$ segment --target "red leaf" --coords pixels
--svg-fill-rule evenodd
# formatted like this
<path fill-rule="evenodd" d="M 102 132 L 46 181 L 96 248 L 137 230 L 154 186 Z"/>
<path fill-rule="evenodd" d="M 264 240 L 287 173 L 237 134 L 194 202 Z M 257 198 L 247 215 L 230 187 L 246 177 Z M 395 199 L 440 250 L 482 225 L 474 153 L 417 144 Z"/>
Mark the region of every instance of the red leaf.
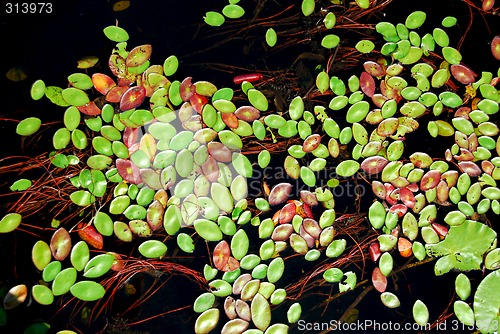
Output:
<path fill-rule="evenodd" d="M 120 100 L 120 110 L 124 111 L 136 108 L 143 103 L 146 96 L 146 89 L 141 86 L 135 86 L 129 88 L 123 95 Z"/>
<path fill-rule="evenodd" d="M 296 213 L 296 205 L 292 202 L 288 203 L 280 210 L 279 221 L 280 224 L 286 224 L 291 222 Z"/>
<path fill-rule="evenodd" d="M 400 189 L 400 200 L 410 209 L 414 207 L 416 202 L 415 198 L 411 190 L 410 190 L 406 187 Z"/>
<path fill-rule="evenodd" d="M 402 237 L 401 236 L 398 240 L 398 250 L 403 257 L 410 257 L 412 254 L 412 243 L 408 240 Z"/>
<path fill-rule="evenodd" d="M 440 237 L 440 239 L 443 239 L 448 233 L 448 228 L 440 224 L 437 223 L 433 223 L 431 224 L 433 228 Z"/>
<path fill-rule="evenodd" d="M 208 103 L 208 99 L 204 96 L 194 93 L 192 97 L 189 100 L 190 103 L 195 111 L 199 114 L 201 114 L 202 110 L 204 105 Z"/>
<path fill-rule="evenodd" d="M 475 80 L 476 75 L 472 70 L 465 66 L 460 64 L 454 64 L 456 65 L 451 65 L 450 69 L 452 74 L 455 79 L 461 83 L 466 85 L 474 82 Z"/>
<path fill-rule="evenodd" d="M 427 191 L 427 190 L 435 188 L 438 184 L 440 182 L 441 172 L 437 170 L 430 170 L 426 173 L 425 173 L 420 182 L 420 189 L 423 191 Z"/>
<path fill-rule="evenodd" d="M 106 101 L 113 103 L 119 103 L 123 95 L 129 88 L 128 86 L 114 86 L 106 95 Z"/>
<path fill-rule="evenodd" d="M 123 138 L 123 143 L 129 148 L 134 144 L 138 142 L 139 132 L 139 128 L 132 128 L 128 127 L 124 129 Z"/>
<path fill-rule="evenodd" d="M 94 248 L 99 249 L 99 250 L 103 248 L 103 236 L 91 225 L 87 225 L 77 231 L 81 239 L 88 243 L 88 244 Z"/>
<path fill-rule="evenodd" d="M 292 189 L 292 185 L 288 183 L 281 183 L 275 186 L 274 186 L 269 195 L 268 201 L 270 205 L 274 206 L 283 203 L 290 196 Z"/>
<path fill-rule="evenodd" d="M 70 236 L 67 230 L 63 227 L 62 227 L 55 231 L 51 239 L 50 243 L 50 247 L 52 254 L 55 259 L 59 261 L 63 261 L 69 254 L 71 250 L 72 245 Z"/>
<path fill-rule="evenodd" d="M 248 73 L 250 74 L 246 74 L 238 75 L 233 78 L 233 82 L 236 84 L 240 84 L 244 81 L 250 82 L 254 82 L 259 81 L 263 79 L 263 75 L 259 73 Z"/>
<path fill-rule="evenodd" d="M 181 82 L 180 89 L 180 96 L 183 101 L 189 101 L 189 100 L 193 95 L 196 91 L 196 86 L 193 85 L 191 80 L 193 79 L 191 77 L 187 77 Z"/>
<path fill-rule="evenodd" d="M 381 156 L 372 156 L 367 158 L 362 162 L 360 166 L 363 171 L 368 174 L 372 174 L 372 175 L 380 173 L 388 163 L 388 159 L 385 158 Z"/>
<path fill-rule="evenodd" d="M 385 291 L 387 287 L 387 279 L 381 272 L 379 268 L 380 267 L 375 267 L 372 273 L 372 282 L 375 289 L 381 293 L 385 292 Z"/>
<path fill-rule="evenodd" d="M 104 74 L 100 73 L 94 73 L 92 76 L 92 82 L 96 90 L 102 94 L 105 95 L 109 92 L 109 90 L 115 86 L 116 86 L 116 84 L 112 78 Z"/>
<path fill-rule="evenodd" d="M 125 266 L 125 264 L 123 260 L 122 259 L 121 255 L 114 252 L 107 252 L 110 254 L 114 256 L 115 258 L 113 265 L 110 269 L 116 272 L 121 271 Z"/>
<path fill-rule="evenodd" d="M 238 119 L 234 113 L 221 113 L 221 117 L 223 122 L 230 128 L 234 129 L 238 128 L 239 124 Z"/>
<path fill-rule="evenodd" d="M 372 76 L 366 72 L 363 72 L 360 77 L 360 85 L 361 89 L 366 96 L 371 97 L 374 95 L 375 91 L 375 82 Z"/>
<path fill-rule="evenodd" d="M 395 204 L 390 207 L 389 212 L 396 213 L 397 213 L 398 217 L 399 218 L 400 218 L 406 214 L 407 210 L 407 206 L 403 204 Z"/>
<path fill-rule="evenodd" d="M 369 247 L 369 251 L 370 257 L 373 262 L 376 262 L 379 258 L 381 255 L 380 246 L 378 242 L 372 242 Z"/>
<path fill-rule="evenodd" d="M 313 151 L 320 145 L 321 141 L 321 136 L 318 134 L 311 134 L 313 135 L 309 135 L 304 141 L 302 146 L 302 150 L 307 153 L 307 152 L 311 152 Z"/>
<path fill-rule="evenodd" d="M 126 181 L 133 184 L 138 184 L 142 183 L 142 181 L 140 177 L 140 170 L 132 161 L 125 159 L 118 158 L 116 161 L 116 167 L 121 177 Z"/>
<path fill-rule="evenodd" d="M 494 57 L 498 60 L 500 60 L 500 35 L 498 35 L 494 37 L 491 43 L 491 51 Z M 492 5 L 494 5 L 494 1 L 495 0 L 492 0 L 488 1 L 493 3 Z M 484 1 L 487 2 L 488 0 Z M 484 2 L 483 3 L 484 5 Z"/>
<path fill-rule="evenodd" d="M 228 243 L 224 240 L 223 240 L 218 243 L 214 249 L 213 254 L 213 259 L 214 265 L 217 269 L 222 271 L 228 262 L 229 261 L 230 253 L 230 248 Z"/>
<path fill-rule="evenodd" d="M 84 105 L 76 107 L 78 110 L 84 114 L 92 116 L 100 115 L 101 113 L 101 109 L 98 108 L 93 101 L 92 101 Z"/>

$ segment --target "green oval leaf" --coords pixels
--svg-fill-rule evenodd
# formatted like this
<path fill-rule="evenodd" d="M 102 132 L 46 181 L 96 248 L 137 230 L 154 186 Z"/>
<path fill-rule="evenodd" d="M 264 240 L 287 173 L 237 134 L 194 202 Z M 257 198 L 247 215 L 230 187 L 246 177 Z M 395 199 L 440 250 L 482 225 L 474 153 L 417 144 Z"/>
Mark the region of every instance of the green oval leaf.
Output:
<path fill-rule="evenodd" d="M 77 298 L 83 301 L 95 301 L 103 297 L 106 291 L 102 285 L 96 282 L 92 281 L 80 281 L 72 286 L 70 290 L 72 295 Z"/>
<path fill-rule="evenodd" d="M 22 216 L 20 214 L 16 213 L 9 213 L 3 217 L 0 221 L 0 233 L 8 233 L 14 231 L 20 224 L 22 220 Z"/>
<path fill-rule="evenodd" d="M 143 242 L 142 242 L 138 249 L 141 255 L 142 255 L 147 258 L 159 258 L 163 256 L 166 252 L 167 250 L 167 246 L 162 242 L 158 240 L 148 240 Z"/>
<path fill-rule="evenodd" d="M 39 118 L 35 117 L 30 117 L 23 120 L 18 124 L 16 128 L 16 132 L 18 135 L 25 136 L 29 136 L 33 134 L 37 131 L 38 131 L 41 125 L 41 121 Z"/>

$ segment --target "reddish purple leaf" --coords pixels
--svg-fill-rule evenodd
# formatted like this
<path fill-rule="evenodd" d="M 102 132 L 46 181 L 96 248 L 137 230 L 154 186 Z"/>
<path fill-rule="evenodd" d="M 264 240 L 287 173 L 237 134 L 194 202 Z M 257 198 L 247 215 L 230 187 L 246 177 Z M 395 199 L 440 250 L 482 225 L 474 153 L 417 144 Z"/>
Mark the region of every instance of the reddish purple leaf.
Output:
<path fill-rule="evenodd" d="M 318 223 L 313 219 L 307 218 L 303 220 L 302 225 L 307 233 L 313 237 L 313 238 L 318 239 L 322 231 L 322 230 Z"/>
<path fill-rule="evenodd" d="M 279 218 L 279 223 L 282 224 L 286 224 L 291 222 L 296 213 L 296 205 L 292 202 L 291 202 L 285 205 L 280 211 Z"/>
<path fill-rule="evenodd" d="M 284 241 L 288 240 L 290 236 L 293 232 L 294 230 L 292 225 L 290 224 L 283 224 L 281 225 L 277 225 L 274 230 L 271 236 L 271 239 L 275 241 Z"/>
<path fill-rule="evenodd" d="M 223 144 L 219 142 L 211 141 L 213 142 L 208 143 L 207 147 L 210 154 L 214 159 L 220 162 L 226 163 L 232 161 L 232 153 L 230 149 L 226 146 Z"/>
<path fill-rule="evenodd" d="M 269 195 L 268 201 L 270 205 L 274 206 L 282 203 L 287 200 L 291 193 L 292 189 L 292 185 L 288 183 L 281 183 L 274 186 Z"/>
<path fill-rule="evenodd" d="M 203 173 L 207 179 L 211 182 L 216 182 L 219 176 L 219 167 L 215 158 L 210 155 L 209 155 L 207 159 L 203 165 L 202 164 L 202 169 Z"/>
<path fill-rule="evenodd" d="M 78 235 L 79 235 L 81 239 L 88 243 L 88 244 L 94 248 L 99 249 L 99 250 L 103 248 L 103 236 L 91 225 L 86 225 L 82 227 L 79 225 Z"/>
<path fill-rule="evenodd" d="M 406 187 L 400 189 L 400 199 L 406 207 L 410 208 L 410 209 L 414 207 L 416 202 L 416 200 L 414 196 L 412 191 Z"/>
<path fill-rule="evenodd" d="M 51 239 L 50 243 L 50 247 L 52 254 L 55 259 L 59 261 L 63 261 L 69 254 L 71 250 L 72 245 L 70 236 L 67 230 L 63 227 L 62 227 L 55 231 Z"/>
<path fill-rule="evenodd" d="M 82 106 L 75 107 L 81 112 L 81 113 L 92 116 L 100 115 L 101 113 L 101 109 L 92 101 L 90 101 L 90 102 Z"/>
<path fill-rule="evenodd" d="M 320 144 L 321 142 L 321 136 L 318 134 L 311 134 L 305 139 L 303 144 L 302 146 L 302 150 L 307 153 L 310 152 L 314 151 Z"/>
<path fill-rule="evenodd" d="M 300 192 L 300 196 L 303 202 L 309 206 L 316 206 L 318 203 L 318 201 L 316 197 L 316 194 L 307 190 L 303 190 L 301 191 Z"/>
<path fill-rule="evenodd" d="M 481 170 L 477 164 L 473 162 L 469 161 L 461 161 L 463 162 L 459 162 L 458 165 L 461 171 L 467 173 L 469 176 L 474 177 L 480 176 L 482 174 Z"/>
<path fill-rule="evenodd" d="M 476 75 L 472 70 L 465 66 L 461 64 L 454 64 L 456 65 L 451 65 L 450 69 L 452 74 L 455 79 L 461 83 L 466 85 L 474 82 L 475 80 Z"/>
<path fill-rule="evenodd" d="M 491 43 L 491 51 L 494 57 L 498 60 L 500 60 L 500 35 L 498 35 L 494 37 Z M 494 4 L 494 0 L 486 0 L 483 2 L 483 6 L 486 2 L 492 3 L 491 6 L 495 5 Z"/>
<path fill-rule="evenodd" d="M 385 72 L 381 65 L 376 62 L 372 61 L 366 61 L 363 65 L 364 68 L 366 72 L 363 72 L 372 76 L 377 77 L 381 77 L 385 75 Z"/>
<path fill-rule="evenodd" d="M 238 119 L 234 113 L 221 113 L 221 117 L 223 122 L 230 128 L 234 129 L 238 128 L 239 124 Z"/>
<path fill-rule="evenodd" d="M 372 156 L 367 158 L 362 162 L 360 166 L 363 171 L 368 174 L 372 174 L 372 175 L 380 173 L 383 169 L 388 163 L 389 162 L 385 157 L 379 156 Z"/>
<path fill-rule="evenodd" d="M 230 248 L 228 243 L 224 240 L 223 240 L 218 243 L 214 249 L 213 254 L 213 259 L 214 265 L 217 269 L 222 271 L 228 262 L 229 261 L 230 253 Z"/>
<path fill-rule="evenodd" d="M 196 87 L 192 83 L 192 79 L 191 77 L 187 77 L 181 82 L 180 89 L 180 96 L 183 101 L 189 101 L 190 99 L 196 91 Z"/>
<path fill-rule="evenodd" d="M 241 106 L 243 107 L 239 107 L 235 112 L 235 115 L 241 120 L 248 122 L 252 122 L 260 118 L 260 111 L 254 107 L 252 106 Z"/>
<path fill-rule="evenodd" d="M 116 167 L 121 177 L 126 181 L 133 184 L 140 184 L 142 181 L 140 177 L 140 170 L 132 161 L 125 159 L 118 158 L 116 161 Z"/>
<path fill-rule="evenodd" d="M 123 111 L 130 110 L 139 107 L 143 103 L 146 96 L 146 89 L 142 86 L 135 86 L 129 88 L 123 95 L 120 100 L 120 109 Z"/>
<path fill-rule="evenodd" d="M 379 258 L 381 255 L 380 246 L 378 241 L 374 242 L 372 242 L 369 247 L 369 251 L 370 257 L 373 262 L 376 262 Z"/>
<path fill-rule="evenodd" d="M 303 225 L 301 225 L 299 231 L 300 236 L 306 241 L 307 245 L 309 248 L 313 248 L 315 245 L 316 241 L 317 240 L 313 237 L 305 230 Z"/>
<path fill-rule="evenodd" d="M 375 82 L 372 76 L 366 72 L 363 72 L 360 76 L 360 85 L 361 89 L 366 96 L 371 97 L 374 95 L 375 91 Z"/>
<path fill-rule="evenodd" d="M 420 188 L 422 191 L 426 191 L 433 188 L 437 186 L 440 181 L 441 176 L 441 172 L 437 170 L 429 170 L 428 172 L 424 174 L 420 182 Z"/>
<path fill-rule="evenodd" d="M 380 267 L 375 267 L 372 273 L 372 283 L 375 289 L 381 293 L 385 292 L 385 291 L 387 287 L 387 279 L 381 272 L 379 268 Z"/>

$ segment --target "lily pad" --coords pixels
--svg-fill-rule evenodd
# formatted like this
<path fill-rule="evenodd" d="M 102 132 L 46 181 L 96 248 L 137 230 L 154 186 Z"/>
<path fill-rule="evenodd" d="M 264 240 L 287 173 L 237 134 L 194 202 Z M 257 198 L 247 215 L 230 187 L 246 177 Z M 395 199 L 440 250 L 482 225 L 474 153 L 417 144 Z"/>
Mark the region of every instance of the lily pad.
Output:
<path fill-rule="evenodd" d="M 450 227 L 449 232 L 444 240 L 436 244 L 428 244 L 426 247 L 428 254 L 435 257 L 442 256 L 435 264 L 435 271 L 436 275 L 441 275 L 446 273 L 453 269 L 464 271 L 474 270 L 480 269 L 483 259 L 484 253 L 490 248 L 496 237 L 496 232 L 484 224 L 474 221 L 467 220 L 459 226 L 454 226 Z M 476 236 L 471 240 L 470 235 Z"/>
<path fill-rule="evenodd" d="M 106 37 L 112 41 L 117 42 L 125 42 L 129 39 L 129 35 L 128 34 L 123 28 L 115 26 L 109 26 L 103 29 L 103 31 Z"/>
<path fill-rule="evenodd" d="M 474 298 L 473 306 L 476 323 L 476 325 L 481 332 L 490 333 L 496 332 L 499 319 L 498 312 L 497 310 L 500 308 L 500 298 L 499 294 L 500 288 L 500 271 L 497 270 L 484 277 L 477 288 Z"/>

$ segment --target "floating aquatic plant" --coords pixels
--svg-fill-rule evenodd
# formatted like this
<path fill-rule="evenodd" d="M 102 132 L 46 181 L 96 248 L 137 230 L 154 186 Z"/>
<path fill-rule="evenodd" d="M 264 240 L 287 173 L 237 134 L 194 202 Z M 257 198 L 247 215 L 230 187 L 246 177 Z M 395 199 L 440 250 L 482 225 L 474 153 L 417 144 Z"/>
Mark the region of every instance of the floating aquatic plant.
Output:
<path fill-rule="evenodd" d="M 44 97 L 65 110 L 62 125 L 55 130 L 33 116 L 18 122 L 16 133 L 29 138 L 44 126 L 51 130 L 53 151 L 47 154 L 45 168 L 61 178 L 56 199 L 65 201 L 54 209 L 52 238 L 34 243 L 31 260 L 42 277 L 38 284 L 9 287 L 2 311 L 21 306 L 30 294 L 38 304 L 49 305 L 70 295 L 83 302 L 110 303 L 117 290 L 126 289 L 134 273 L 159 269 L 188 277 L 200 286 L 200 295 L 190 303 L 197 316 L 193 324 L 195 333 L 218 331 L 225 333 L 284 333 L 294 329 L 310 296 L 316 304 L 325 305 L 362 285 L 378 291 L 382 305 L 396 309 L 402 304 L 390 282 L 403 271 L 434 260 L 435 275 L 456 273 L 454 314 L 466 326 L 476 325 L 483 333 L 492 332 L 496 320 L 499 255 L 495 227 L 487 221 L 490 214 L 500 214 L 500 138 L 496 115 L 499 110 L 498 78 L 491 72 L 474 73 L 448 33 L 458 20 L 445 16 L 440 27 L 427 28 L 427 13 L 415 10 L 402 23 L 378 22 L 372 29 L 378 34 L 353 41 L 344 39 L 346 18 L 351 22 L 388 3 L 358 1 L 346 8 L 337 3 L 320 10 L 314 1 L 303 0 L 294 5 L 304 19 L 318 22 L 317 42 L 330 58 L 319 61 L 314 75 L 308 73 L 311 89 L 293 91 L 279 107 L 277 95 L 268 95 L 269 80 L 259 73 L 237 75 L 233 81 L 238 87 L 218 87 L 215 83 L 192 77 L 176 78 L 179 58 L 169 55 L 161 65 L 151 64 L 153 45 L 128 46 L 129 34 L 119 26 L 106 27 L 103 34 L 116 44 L 108 60 L 108 71 L 69 74 L 67 88 L 46 85 L 41 79 L 32 85 L 31 96 L 35 101 Z M 0 222 L 0 233 L 30 229 L 26 207 L 30 194 L 42 192 L 38 180 L 20 179 L 9 188 L 23 197 Z M 247 15 L 243 6 L 232 0 L 218 12 L 207 11 L 203 20 L 210 27 L 239 22 Z M 361 182 L 369 192 L 366 213 L 360 210 L 361 195 L 348 196 L 357 212 L 343 213 L 335 208 L 341 196 L 335 191 Z M 268 25 L 260 37 L 270 50 L 278 50 L 291 37 L 283 27 Z M 438 317 L 427 308 L 428 300 L 413 300 L 412 315 L 417 324 L 424 326 Z M 423 145 L 415 149 L 413 137 L 442 139 L 446 151 L 437 153 Z M 201 254 L 205 264 L 203 270 L 178 264 L 184 254 Z M 473 292 L 468 272 L 485 268 L 488 272 Z M 283 175 L 255 181 L 256 173 L 282 166 Z M 116 254 L 109 245 L 116 241 L 132 247 L 132 255 Z M 348 78 L 333 68 L 336 57 L 350 66 Z M 293 261 L 301 261 L 305 271 L 299 278 L 292 276 Z M 89 57 L 78 62 L 78 68 L 91 69 L 97 60 Z M 498 35 L 491 42 L 491 54 L 498 59 Z M 114 3 L 115 11 L 127 9 L 128 2 Z M 493 8 L 483 1 L 484 12 Z M 473 294 L 473 305 L 465 302 Z"/>

